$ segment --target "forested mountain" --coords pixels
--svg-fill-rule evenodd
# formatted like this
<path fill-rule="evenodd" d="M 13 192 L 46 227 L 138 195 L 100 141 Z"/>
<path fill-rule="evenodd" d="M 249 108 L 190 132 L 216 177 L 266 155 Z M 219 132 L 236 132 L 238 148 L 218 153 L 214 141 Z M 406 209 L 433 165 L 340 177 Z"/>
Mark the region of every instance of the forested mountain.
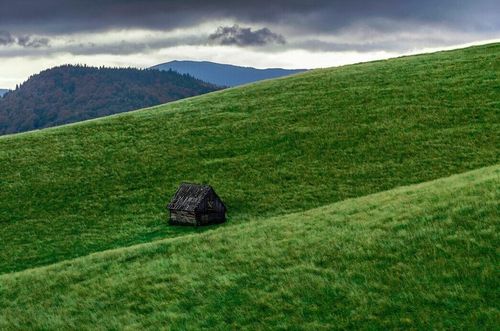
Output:
<path fill-rule="evenodd" d="M 205 61 L 201 62 L 193 61 L 172 61 L 162 64 L 156 65 L 151 69 L 166 70 L 173 70 L 183 74 L 188 74 L 201 80 L 215 84 L 219 86 L 226 86 L 230 87 L 249 83 L 267 79 L 276 78 L 306 71 L 303 69 L 295 69 L 293 70 L 277 68 L 267 69 L 258 69 L 250 67 L 245 67 L 209 62 Z"/>
<path fill-rule="evenodd" d="M 23 84 L 0 100 L 0 134 L 20 132 L 90 119 L 156 105 L 217 90 L 217 86 L 201 81 L 190 76 L 171 71 L 145 70 L 133 69 L 101 68 L 65 65 L 47 70 L 31 77 Z"/>

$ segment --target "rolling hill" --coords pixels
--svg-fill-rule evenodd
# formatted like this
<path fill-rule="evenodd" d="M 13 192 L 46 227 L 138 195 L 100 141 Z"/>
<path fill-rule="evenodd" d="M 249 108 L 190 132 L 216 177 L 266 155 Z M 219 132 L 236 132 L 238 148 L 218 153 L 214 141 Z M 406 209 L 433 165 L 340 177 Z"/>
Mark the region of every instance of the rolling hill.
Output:
<path fill-rule="evenodd" d="M 496 164 L 499 160 L 500 133 L 498 86 L 500 44 L 313 71 L 285 78 L 217 92 L 148 109 L 51 129 L 0 138 L 0 241 L 4 244 L 0 254 L 0 273 L 7 273 L 54 263 L 100 251 L 171 237 L 178 237 L 208 231 L 214 228 L 180 228 L 167 226 L 165 206 L 181 181 L 210 183 L 228 206 L 229 227 L 250 220 L 261 220 L 318 207 L 340 201 Z"/>
<path fill-rule="evenodd" d="M 84 66 L 72 66 L 66 65 L 47 70 L 31 77 L 17 89 L 0 100 L 0 134 L 21 132 L 85 120 L 160 104 L 217 90 L 220 88 L 185 75 L 181 75 L 174 72 L 161 72 L 154 70 L 148 70 L 108 68 L 96 68 Z"/>
<path fill-rule="evenodd" d="M 250 67 L 244 67 L 225 64 L 216 63 L 205 61 L 200 62 L 196 61 L 173 61 L 161 64 L 152 67 L 151 69 L 166 70 L 172 70 L 182 74 L 188 74 L 201 80 L 220 86 L 232 87 L 268 79 L 276 78 L 304 72 L 304 69 L 283 69 L 279 68 L 263 69 L 258 69 Z"/>
<path fill-rule="evenodd" d="M 344 201 L 303 212 L 239 224 L 214 231 L 104 252 L 50 266 L 0 276 L 0 329 L 93 329 L 98 325 L 100 329 L 154 329 L 192 330 L 207 329 L 220 330 L 275 329 L 309 330 L 386 329 L 496 329 L 500 315 L 498 297 L 499 277 L 498 271 L 499 257 L 497 253 L 499 236 L 498 202 L 500 198 L 500 167 L 498 165 L 435 181 Z"/>

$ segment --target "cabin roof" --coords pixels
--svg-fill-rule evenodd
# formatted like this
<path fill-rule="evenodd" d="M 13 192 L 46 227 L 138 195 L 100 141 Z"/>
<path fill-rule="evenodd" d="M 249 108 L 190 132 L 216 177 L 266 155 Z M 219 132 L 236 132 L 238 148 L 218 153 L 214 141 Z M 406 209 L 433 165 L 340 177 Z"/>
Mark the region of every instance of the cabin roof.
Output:
<path fill-rule="evenodd" d="M 201 185 L 189 183 L 181 183 L 181 184 L 171 201 L 167 207 L 171 210 L 180 210 L 194 212 L 209 192 L 212 191 L 212 187 L 208 185 Z"/>

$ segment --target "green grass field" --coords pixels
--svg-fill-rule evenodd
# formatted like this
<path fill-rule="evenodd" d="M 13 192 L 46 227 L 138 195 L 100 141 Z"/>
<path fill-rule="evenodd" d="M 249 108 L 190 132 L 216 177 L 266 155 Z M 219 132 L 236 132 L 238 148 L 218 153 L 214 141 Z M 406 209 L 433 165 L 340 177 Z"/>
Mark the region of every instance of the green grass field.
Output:
<path fill-rule="evenodd" d="M 493 44 L 460 50 L 327 69 L 227 90 L 154 108 L 58 128 L 0 138 L 0 253 L 0 274 L 53 263 L 101 251 L 169 237 L 181 236 L 207 230 L 167 227 L 165 206 L 181 181 L 211 183 L 229 207 L 229 227 L 251 219 L 261 219 L 304 210 L 405 185 L 425 181 L 499 163 L 500 103 L 499 92 L 500 44 Z"/>
<path fill-rule="evenodd" d="M 119 329 L 226 330 L 252 330 L 267 329 L 302 330 L 363 329 L 472 329 L 492 330 L 498 328 L 500 317 L 499 289 L 500 283 L 498 246 L 500 230 L 500 166 L 493 166 L 443 179 L 348 200 L 303 212 L 243 223 L 214 231 L 104 252 L 50 266 L 0 276 L 0 329 L 46 329 L 115 330 Z"/>
<path fill-rule="evenodd" d="M 500 43 L 470 48 L 326 69 L 221 91 L 148 109 L 40 131 L 0 137 L 0 330 L 122 329 L 227 330 L 283 329 L 302 330 L 359 329 L 496 329 L 500 323 L 500 239 Z M 211 184 L 228 206 L 228 221 L 225 225 L 200 228 L 169 227 L 166 205 L 181 181 Z"/>

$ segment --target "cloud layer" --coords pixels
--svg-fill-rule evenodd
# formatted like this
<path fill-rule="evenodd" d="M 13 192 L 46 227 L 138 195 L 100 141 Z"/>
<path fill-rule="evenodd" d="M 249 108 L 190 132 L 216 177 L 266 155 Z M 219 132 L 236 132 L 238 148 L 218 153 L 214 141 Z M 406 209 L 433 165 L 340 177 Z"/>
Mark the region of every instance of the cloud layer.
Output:
<path fill-rule="evenodd" d="M 85 0 L 20 0 L 16 1 L 0 1 L 0 57 L 37 54 L 34 50 L 43 51 L 47 54 L 63 52 L 73 54 L 126 54 L 137 53 L 182 45 L 220 45 L 238 47 L 259 47 L 264 51 L 275 51 L 278 46 L 283 50 L 304 49 L 313 52 L 336 51 L 409 51 L 423 47 L 447 46 L 477 40 L 498 38 L 500 34 L 500 2 L 496 0 L 476 0 L 472 1 L 454 0 L 349 0 L 285 0 L 248 0 L 244 2 L 216 0 L 211 1 L 197 0 L 168 1 L 160 0 L 102 0 L 93 5 Z M 188 31 L 191 27 L 209 25 L 206 29 L 193 33 L 185 32 L 181 37 L 170 35 L 172 31 Z M 153 33 L 139 40 L 135 40 L 129 36 L 127 31 L 149 31 Z M 112 31 L 124 31 L 123 35 L 103 42 L 99 36 Z M 82 36 L 94 35 L 94 40 L 80 40 Z"/>

